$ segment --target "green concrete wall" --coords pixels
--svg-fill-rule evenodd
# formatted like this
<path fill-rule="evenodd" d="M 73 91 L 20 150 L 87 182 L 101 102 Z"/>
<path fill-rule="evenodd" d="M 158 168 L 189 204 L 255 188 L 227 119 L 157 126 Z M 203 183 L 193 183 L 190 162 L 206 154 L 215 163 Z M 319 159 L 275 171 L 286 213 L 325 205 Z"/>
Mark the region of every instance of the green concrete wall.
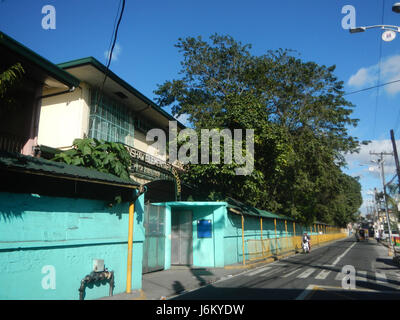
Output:
<path fill-rule="evenodd" d="M 78 300 L 80 281 L 92 271 L 93 259 L 103 259 L 107 269 L 115 271 L 115 283 L 114 294 L 124 292 L 126 287 L 128 226 L 128 203 L 114 205 L 111 209 L 104 201 L 41 196 L 26 194 L 0 193 L 0 299 L 55 299 Z M 143 195 L 135 202 L 132 289 L 141 289 L 142 269 L 142 256 L 144 236 L 143 219 Z M 108 296 L 109 292 L 108 282 L 86 287 L 85 300 Z"/>

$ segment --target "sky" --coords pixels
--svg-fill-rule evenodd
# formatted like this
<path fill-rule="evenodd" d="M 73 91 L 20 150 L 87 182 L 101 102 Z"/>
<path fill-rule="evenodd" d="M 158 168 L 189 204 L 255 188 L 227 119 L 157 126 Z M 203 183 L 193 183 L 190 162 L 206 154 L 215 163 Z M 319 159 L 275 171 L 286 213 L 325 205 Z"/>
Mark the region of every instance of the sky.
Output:
<path fill-rule="evenodd" d="M 400 15 L 391 11 L 394 0 L 303 0 L 251 0 L 243 1 L 229 0 L 177 1 L 173 0 L 155 1 L 127 0 L 110 69 L 150 99 L 154 100 L 156 87 L 168 80 L 179 78 L 181 55 L 174 46 L 179 38 L 190 36 L 202 36 L 204 40 L 214 33 L 231 36 L 244 44 L 252 44 L 252 54 L 258 55 L 280 48 L 296 50 L 299 57 L 305 61 L 312 61 L 327 66 L 336 65 L 335 75 L 345 84 L 345 92 L 349 93 L 376 85 L 400 79 L 400 35 L 390 43 L 381 40 L 382 29 L 371 29 L 363 33 L 351 34 L 346 27 L 354 21 L 356 27 L 381 24 L 400 25 Z M 52 62 L 59 63 L 90 56 L 106 64 L 112 33 L 120 2 L 115 0 L 0 0 L 0 30 Z M 377 159 L 368 152 L 392 152 L 389 130 L 394 129 L 396 138 L 400 138 L 400 83 L 346 95 L 347 100 L 354 104 L 353 117 L 359 119 L 357 128 L 349 128 L 350 135 L 372 142 L 363 147 L 358 154 L 347 155 L 348 167 L 343 170 L 353 176 L 359 176 L 364 202 L 361 210 L 364 214 L 371 196 L 367 193 L 375 187 L 382 190 L 382 185 L 377 167 L 371 160 Z M 42 21 L 49 12 L 41 10 L 47 5 L 55 7 L 55 27 L 50 29 L 43 28 Z M 394 158 L 388 155 L 385 159 L 386 182 L 391 180 L 395 173 Z M 347 11 L 345 6 L 352 6 L 352 11 Z"/>

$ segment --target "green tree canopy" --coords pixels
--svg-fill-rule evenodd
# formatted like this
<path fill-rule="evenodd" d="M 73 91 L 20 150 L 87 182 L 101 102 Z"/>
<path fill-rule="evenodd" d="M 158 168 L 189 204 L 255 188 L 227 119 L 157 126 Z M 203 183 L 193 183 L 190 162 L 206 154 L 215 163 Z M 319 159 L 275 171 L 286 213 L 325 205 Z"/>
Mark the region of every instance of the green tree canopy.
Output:
<path fill-rule="evenodd" d="M 340 169 L 345 163 L 343 153 L 356 152 L 360 141 L 348 134 L 348 127 L 357 125 L 358 120 L 351 118 L 353 105 L 343 98 L 343 83 L 334 76 L 335 66 L 328 67 L 300 60 L 293 51 L 285 50 L 268 51 L 265 55 L 256 56 L 251 53 L 251 44 L 244 45 L 231 37 L 213 34 L 207 42 L 200 37 L 180 39 L 176 45 L 183 57 L 181 78 L 165 81 L 155 92 L 158 96 L 158 103 L 162 106 L 171 106 L 175 116 L 186 114 L 196 130 L 206 129 L 254 129 L 255 162 L 252 174 L 247 176 L 237 176 L 234 170 L 236 166 L 231 164 L 190 165 L 184 179 L 197 185 L 212 196 L 220 195 L 232 197 L 263 209 L 285 214 L 305 222 L 312 222 L 317 220 L 341 224 L 350 219 L 359 199 L 355 197 L 348 199 L 344 190 L 354 187 L 352 178 L 343 174 Z"/>

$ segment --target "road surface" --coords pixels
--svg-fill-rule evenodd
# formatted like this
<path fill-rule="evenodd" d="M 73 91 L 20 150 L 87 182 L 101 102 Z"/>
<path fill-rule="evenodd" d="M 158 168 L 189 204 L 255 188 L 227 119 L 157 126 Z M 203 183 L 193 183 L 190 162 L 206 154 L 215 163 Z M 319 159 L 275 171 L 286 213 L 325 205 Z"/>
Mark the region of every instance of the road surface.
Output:
<path fill-rule="evenodd" d="M 219 281 L 207 286 L 172 298 L 174 300 L 276 300 L 305 300 L 322 299 L 326 300 L 369 299 L 377 300 L 382 299 L 400 299 L 399 289 L 400 283 L 400 268 L 393 264 L 392 257 L 388 257 L 388 249 L 372 239 L 366 242 L 356 242 L 354 237 L 349 237 L 324 246 L 314 248 L 310 254 L 298 254 L 239 274 L 228 279 Z M 346 275 L 347 270 L 355 270 L 354 276 Z"/>

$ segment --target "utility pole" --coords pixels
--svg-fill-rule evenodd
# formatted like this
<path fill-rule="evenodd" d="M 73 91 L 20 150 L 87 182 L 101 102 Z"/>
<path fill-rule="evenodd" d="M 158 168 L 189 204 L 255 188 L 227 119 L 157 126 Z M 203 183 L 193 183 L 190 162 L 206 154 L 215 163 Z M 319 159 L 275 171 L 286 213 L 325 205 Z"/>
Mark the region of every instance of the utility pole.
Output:
<path fill-rule="evenodd" d="M 396 255 L 395 249 L 392 240 L 392 234 L 391 229 L 389 216 L 388 205 L 386 194 L 386 188 L 384 172 L 384 161 L 383 157 L 384 155 L 388 155 L 393 156 L 393 153 L 388 153 L 384 152 L 376 153 L 370 152 L 371 155 L 379 155 L 380 157 L 377 162 L 381 169 L 381 176 L 383 187 L 384 204 L 385 204 L 386 217 L 388 226 L 389 237 L 390 242 L 390 246 L 393 250 L 393 254 Z M 390 253 L 390 248 L 389 251 Z"/>
<path fill-rule="evenodd" d="M 393 151 L 395 162 L 397 175 L 398 181 L 398 193 L 400 193 L 400 168 L 398 155 L 397 150 L 397 148 L 394 135 L 394 131 L 392 130 L 390 130 L 391 139 L 393 147 Z"/>

